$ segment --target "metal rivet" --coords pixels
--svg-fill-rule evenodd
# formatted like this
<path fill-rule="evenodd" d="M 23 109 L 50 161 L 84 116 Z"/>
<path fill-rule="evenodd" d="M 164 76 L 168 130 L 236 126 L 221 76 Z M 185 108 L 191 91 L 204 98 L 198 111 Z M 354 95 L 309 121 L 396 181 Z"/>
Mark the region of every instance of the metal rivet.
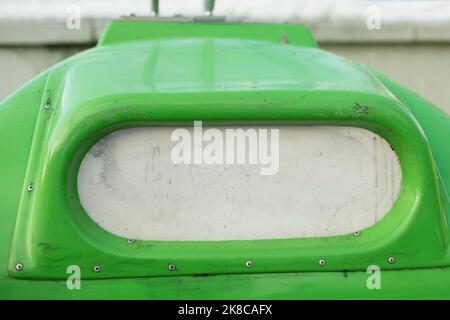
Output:
<path fill-rule="evenodd" d="M 126 241 L 130 244 L 132 244 L 136 241 L 133 239 L 129 239 Z"/>
<path fill-rule="evenodd" d="M 319 265 L 322 266 L 324 266 L 326 264 L 326 260 L 324 259 L 320 259 L 319 261 Z"/>
<path fill-rule="evenodd" d="M 359 231 L 357 231 L 353 233 L 354 236 L 358 236 L 362 233 Z"/>
<path fill-rule="evenodd" d="M 47 109 L 49 109 L 51 106 L 50 102 L 48 102 L 44 104 L 44 108 Z"/>
<path fill-rule="evenodd" d="M 251 268 L 253 266 L 253 262 L 249 260 L 250 261 L 246 261 L 245 266 L 249 268 Z"/>
<path fill-rule="evenodd" d="M 174 264 L 169 264 L 168 266 L 168 270 L 171 271 L 175 271 L 176 269 L 176 265 Z"/>
<path fill-rule="evenodd" d="M 95 265 L 93 268 L 93 271 L 97 273 L 101 271 L 101 267 L 99 265 Z"/>
<path fill-rule="evenodd" d="M 24 267 L 23 264 L 19 263 L 15 265 L 15 267 L 17 271 L 22 271 Z"/>
<path fill-rule="evenodd" d="M 28 185 L 27 189 L 30 193 L 31 192 L 35 189 L 34 188 L 33 184 L 29 184 L 31 185 Z"/>
<path fill-rule="evenodd" d="M 388 262 L 391 264 L 394 264 L 396 261 L 395 257 L 392 257 L 392 256 L 388 258 Z"/>

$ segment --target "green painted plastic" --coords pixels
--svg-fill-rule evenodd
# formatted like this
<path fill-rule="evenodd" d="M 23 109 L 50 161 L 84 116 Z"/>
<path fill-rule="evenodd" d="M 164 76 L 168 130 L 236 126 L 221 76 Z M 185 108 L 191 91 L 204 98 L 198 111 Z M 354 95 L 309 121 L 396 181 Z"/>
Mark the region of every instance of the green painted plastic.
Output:
<path fill-rule="evenodd" d="M 305 26 L 282 25 L 194 24 L 119 21 L 111 24 L 97 47 L 66 60 L 35 78 L 0 104 L 0 192 L 0 213 L 2 225 L 0 248 L 0 298 L 59 298 L 337 298 L 450 297 L 450 252 L 448 240 L 450 173 L 450 118 L 421 98 L 393 83 L 375 71 L 318 49 Z M 351 234 L 335 237 L 271 240 L 191 242 L 136 241 L 132 244 L 103 230 L 88 217 L 78 199 L 76 177 L 83 155 L 102 137 L 119 129 L 140 126 L 189 125 L 200 119 L 206 124 L 259 124 L 342 125 L 366 128 L 385 138 L 399 156 L 403 177 L 400 195 L 385 218 L 356 237 Z M 387 285 L 377 293 L 367 289 L 365 271 L 369 265 L 379 265 L 385 272 Z M 81 269 L 84 289 L 76 292 L 67 289 L 65 283 L 68 265 L 78 265 Z M 245 268 L 245 262 L 250 259 L 254 263 L 252 268 Z M 176 272 L 168 269 L 169 263 L 176 263 Z M 101 265 L 101 272 L 93 272 L 93 265 Z M 320 267 L 318 260 L 326 258 L 327 264 Z M 397 258 L 394 264 L 387 262 L 390 256 Z M 25 267 L 19 271 L 15 268 L 19 262 Z"/>

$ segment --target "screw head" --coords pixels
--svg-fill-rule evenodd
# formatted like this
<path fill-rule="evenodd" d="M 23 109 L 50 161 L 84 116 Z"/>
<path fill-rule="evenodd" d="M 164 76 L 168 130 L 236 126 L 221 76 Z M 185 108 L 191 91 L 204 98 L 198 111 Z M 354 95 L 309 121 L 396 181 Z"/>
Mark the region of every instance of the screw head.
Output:
<path fill-rule="evenodd" d="M 322 266 L 324 266 L 326 264 L 326 260 L 324 259 L 320 259 L 319 261 L 319 265 Z"/>
<path fill-rule="evenodd" d="M 93 268 L 93 270 L 94 272 L 99 273 L 101 271 L 101 267 L 99 265 L 95 265 Z"/>
<path fill-rule="evenodd" d="M 360 231 L 356 231 L 353 233 L 354 236 L 358 236 L 362 233 Z"/>
<path fill-rule="evenodd" d="M 126 241 L 130 244 L 132 244 L 136 241 L 133 239 L 129 239 Z"/>
<path fill-rule="evenodd" d="M 174 264 L 169 264 L 168 266 L 168 270 L 171 271 L 175 271 L 176 269 L 176 265 Z"/>
<path fill-rule="evenodd" d="M 394 264 L 396 261 L 395 257 L 392 256 L 388 258 L 388 262 L 391 264 Z"/>
<path fill-rule="evenodd" d="M 15 269 L 18 271 L 22 271 L 24 267 L 22 263 L 18 263 L 17 265 L 16 263 Z"/>
<path fill-rule="evenodd" d="M 31 192 L 35 189 L 34 188 L 33 184 L 29 184 L 31 185 L 28 185 L 27 189 L 30 193 Z"/>
<path fill-rule="evenodd" d="M 253 266 L 253 262 L 249 260 L 250 261 L 246 261 L 245 265 L 247 268 L 251 268 Z"/>

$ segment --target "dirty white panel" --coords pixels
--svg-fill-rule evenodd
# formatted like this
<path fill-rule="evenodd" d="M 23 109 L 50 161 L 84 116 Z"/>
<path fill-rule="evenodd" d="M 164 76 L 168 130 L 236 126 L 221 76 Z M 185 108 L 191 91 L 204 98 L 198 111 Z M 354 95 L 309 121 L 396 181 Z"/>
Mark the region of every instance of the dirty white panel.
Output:
<path fill-rule="evenodd" d="M 113 234 L 133 239 L 154 240 L 225 240 L 248 239 L 274 239 L 341 235 L 363 229 L 373 225 L 386 214 L 399 194 L 401 182 L 401 171 L 397 156 L 386 141 L 372 132 L 358 128 L 323 126 L 283 126 L 255 128 L 279 128 L 279 171 L 273 175 L 261 175 L 261 164 L 208 165 L 204 164 L 174 164 L 171 158 L 172 149 L 178 143 L 171 140 L 172 131 L 177 128 L 162 127 L 136 128 L 119 131 L 102 139 L 88 152 L 82 162 L 78 177 L 78 191 L 82 205 L 91 218 L 99 225 Z M 218 128 L 223 134 L 226 128 Z"/>

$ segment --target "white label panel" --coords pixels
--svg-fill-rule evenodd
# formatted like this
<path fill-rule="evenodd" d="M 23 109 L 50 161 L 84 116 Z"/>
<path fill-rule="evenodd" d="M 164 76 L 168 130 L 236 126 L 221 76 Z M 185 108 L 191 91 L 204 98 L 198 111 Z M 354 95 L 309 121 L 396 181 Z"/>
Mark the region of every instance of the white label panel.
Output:
<path fill-rule="evenodd" d="M 261 174 L 262 163 L 205 164 L 203 159 L 201 164 L 178 164 L 173 161 L 173 149 L 180 142 L 172 141 L 175 128 L 169 127 L 132 128 L 116 132 L 100 140 L 86 155 L 82 162 L 78 176 L 78 191 L 82 205 L 90 217 L 100 226 L 113 234 L 131 239 L 180 241 L 275 239 L 342 235 L 372 226 L 386 214 L 399 194 L 402 176 L 398 158 L 385 140 L 370 131 L 358 128 L 331 126 L 258 126 L 251 129 L 279 129 L 278 170 L 273 175 Z M 216 127 L 226 138 L 225 130 L 239 127 Z M 194 127 L 185 127 L 192 136 L 194 141 Z M 192 146 L 192 160 L 196 150 L 203 150 Z M 199 148 L 205 148 L 208 142 L 204 142 Z M 203 127 L 203 136 L 209 128 Z M 242 127 L 245 131 L 251 127 Z"/>

